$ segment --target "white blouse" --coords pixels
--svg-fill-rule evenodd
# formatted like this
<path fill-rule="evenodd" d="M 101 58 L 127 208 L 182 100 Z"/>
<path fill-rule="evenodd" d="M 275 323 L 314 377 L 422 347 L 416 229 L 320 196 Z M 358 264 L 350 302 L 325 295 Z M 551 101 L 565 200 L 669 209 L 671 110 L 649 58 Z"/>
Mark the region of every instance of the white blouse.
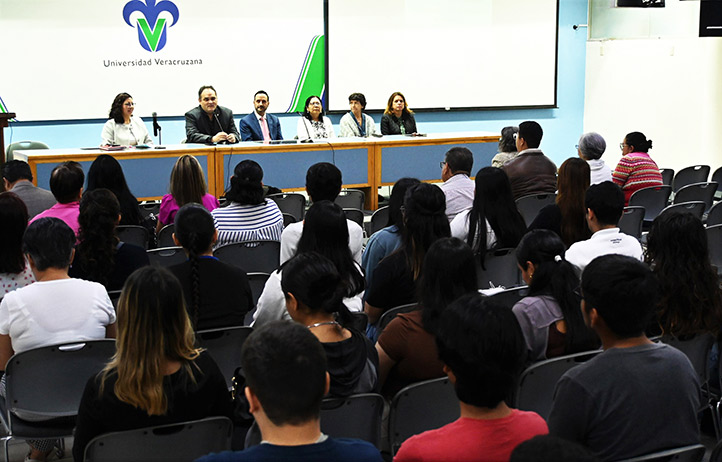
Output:
<path fill-rule="evenodd" d="M 149 135 L 148 131 L 140 117 L 132 116 L 129 124 L 119 123 L 112 119 L 108 120 L 104 125 L 101 137 L 102 141 L 101 145 L 111 145 L 132 146 L 146 144 L 152 144 L 152 140 Z"/>
<path fill-rule="evenodd" d="M 327 117 L 323 116 L 321 121 L 317 122 L 313 122 L 302 116 L 299 120 L 297 127 L 297 136 L 299 140 L 312 139 L 336 138 L 331 120 Z"/>

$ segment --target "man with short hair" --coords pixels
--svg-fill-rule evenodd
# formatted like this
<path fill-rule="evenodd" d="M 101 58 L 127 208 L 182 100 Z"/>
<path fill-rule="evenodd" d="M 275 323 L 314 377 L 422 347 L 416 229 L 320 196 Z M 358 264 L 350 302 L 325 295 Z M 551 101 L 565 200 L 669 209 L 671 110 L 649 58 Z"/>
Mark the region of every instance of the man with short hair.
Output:
<path fill-rule="evenodd" d="M 254 96 L 253 102 L 255 110 L 253 113 L 249 114 L 240 121 L 240 133 L 242 141 L 259 141 L 282 140 L 283 138 L 279 119 L 274 115 L 266 113 L 270 101 L 267 93 L 260 89 Z"/>
<path fill-rule="evenodd" d="M 585 205 L 587 209 L 586 218 L 588 226 L 593 234 L 590 239 L 572 244 L 566 252 L 565 259 L 583 271 L 586 265 L 598 256 L 610 254 L 620 254 L 643 260 L 643 252 L 639 242 L 635 237 L 619 232 L 618 223 L 624 211 L 624 194 L 620 188 L 610 180 L 590 186 L 585 195 Z"/>
<path fill-rule="evenodd" d="M 475 182 L 469 178 L 473 165 L 473 154 L 468 148 L 462 147 L 454 147 L 445 153 L 445 159 L 441 164 L 442 168 L 441 179 L 445 182 L 439 186 L 443 190 L 446 197 L 446 215 L 450 223 L 456 215 L 462 211 L 472 207 L 475 190 Z"/>
<path fill-rule="evenodd" d="M 238 142 L 240 137 L 233 118 L 233 112 L 228 108 L 219 106 L 215 89 L 211 86 L 203 86 L 198 90 L 199 100 L 199 106 L 192 109 L 185 114 L 186 124 L 186 143 L 208 144 L 217 143 L 225 144 Z"/>
<path fill-rule="evenodd" d="M 526 195 L 546 193 L 554 193 L 556 189 L 556 177 L 557 169 L 555 165 L 539 148 L 543 133 L 541 126 L 536 121 L 524 121 L 519 126 L 519 130 L 516 136 L 516 143 L 518 154 L 515 158 L 508 161 L 501 167 L 508 175 L 511 185 L 514 198 L 518 199 Z"/>
<path fill-rule="evenodd" d="M 699 379 L 688 358 L 680 351 L 668 345 L 650 341 L 645 334 L 645 329 L 654 315 L 660 291 L 659 282 L 648 266 L 632 257 L 617 255 L 606 255 L 597 258 L 587 265 L 582 275 L 581 287 L 582 297 L 581 307 L 585 323 L 597 333 L 602 342 L 603 352 L 564 374 L 557 384 L 552 408 L 548 421 L 550 433 L 583 444 L 604 461 L 622 460 L 667 449 L 699 443 L 698 413 L 701 403 Z"/>
<path fill-rule="evenodd" d="M 63 220 L 73 231 L 77 236 L 79 229 L 78 217 L 79 215 L 79 201 L 81 197 L 85 178 L 81 165 L 77 162 L 73 161 L 67 161 L 60 164 L 53 169 L 49 182 L 51 191 L 57 203 L 48 209 L 40 213 L 30 220 L 29 224 L 41 218 L 48 217 L 54 217 Z"/>
<path fill-rule="evenodd" d="M 320 432 L 320 407 L 322 399 L 329 389 L 330 378 L 327 369 L 326 355 L 320 341 L 305 327 L 292 321 L 275 321 L 254 331 L 244 343 L 241 354 L 241 364 L 247 384 L 244 391 L 249 407 L 262 434 L 263 443 L 238 452 L 228 451 L 203 457 L 196 462 L 288 461 L 382 461 L 377 449 L 368 442 L 347 438 L 331 438 Z"/>
<path fill-rule="evenodd" d="M 3 172 L 3 179 L 5 190 L 15 193 L 25 204 L 28 210 L 28 216 L 31 218 L 55 205 L 56 201 L 52 193 L 44 189 L 37 187 L 32 184 L 33 176 L 29 165 L 25 162 L 18 160 L 11 160 L 4 165 Z"/>
<path fill-rule="evenodd" d="M 334 202 L 341 190 L 342 184 L 342 173 L 335 165 L 325 162 L 313 164 L 307 171 L 306 180 L 306 190 L 311 201 L 327 200 Z M 303 230 L 303 222 L 296 222 L 285 227 L 282 233 L 281 238 L 280 263 L 284 263 L 295 255 Z M 347 219 L 349 238 L 349 248 L 355 261 L 360 265 L 363 245 L 363 231 L 357 223 Z"/>
<path fill-rule="evenodd" d="M 453 385 L 459 401 L 461 416 L 458 420 L 438 429 L 428 431 L 412 437 L 404 442 L 394 458 L 394 462 L 417 461 L 508 461 L 512 451 L 518 444 L 535 436 L 548 433 L 546 422 L 538 414 L 510 408 L 505 401 L 515 386 L 519 374 L 523 368 L 526 356 L 526 346 L 521 329 L 513 313 L 507 308 L 478 294 L 470 294 L 462 297 L 454 302 L 442 312 L 435 334 L 440 358 L 444 364 L 444 370 Z"/>

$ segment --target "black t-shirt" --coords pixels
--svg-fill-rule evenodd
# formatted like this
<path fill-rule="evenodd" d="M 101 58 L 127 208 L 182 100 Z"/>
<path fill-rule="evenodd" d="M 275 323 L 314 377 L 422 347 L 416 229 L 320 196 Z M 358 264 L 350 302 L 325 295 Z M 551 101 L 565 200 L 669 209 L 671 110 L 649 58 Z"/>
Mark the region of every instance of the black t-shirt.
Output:
<path fill-rule="evenodd" d="M 367 291 L 366 302 L 373 307 L 381 309 L 384 311 L 402 305 L 412 303 L 417 301 L 416 290 L 416 284 L 413 278 L 413 273 L 406 260 L 406 254 L 402 251 L 397 251 L 382 260 L 374 271 L 374 276 Z"/>
<path fill-rule="evenodd" d="M 108 282 L 105 286 L 107 291 L 121 290 L 125 282 L 129 275 L 139 268 L 150 264 L 146 251 L 142 248 L 138 246 L 121 242 L 118 247 L 114 259 L 114 266 L 110 273 Z M 91 278 L 83 267 L 81 266 L 79 256 L 76 254 L 73 265 L 69 268 L 69 275 L 74 278 L 88 280 L 98 282 L 97 278 Z"/>
<path fill-rule="evenodd" d="M 352 336 L 345 340 L 338 342 L 321 343 L 327 356 L 327 366 L 331 381 L 329 395 L 344 397 L 353 394 L 375 392 L 377 387 L 378 354 L 372 342 L 365 336 L 354 329 L 350 329 Z"/>

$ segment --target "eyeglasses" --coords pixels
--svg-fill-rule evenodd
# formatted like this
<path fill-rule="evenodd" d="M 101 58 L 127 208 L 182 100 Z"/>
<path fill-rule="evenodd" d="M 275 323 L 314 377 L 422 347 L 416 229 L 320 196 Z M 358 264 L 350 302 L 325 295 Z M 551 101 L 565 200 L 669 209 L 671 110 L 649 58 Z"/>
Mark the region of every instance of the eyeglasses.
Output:
<path fill-rule="evenodd" d="M 579 149 L 579 145 L 577 143 L 575 146 L 575 149 Z"/>
<path fill-rule="evenodd" d="M 628 147 L 631 146 L 625 143 L 621 143 L 619 144 L 620 150 L 623 150 L 625 145 L 626 146 Z"/>
<path fill-rule="evenodd" d="M 442 170 L 447 163 L 446 161 L 442 161 L 441 163 L 440 161 L 440 168 L 442 168 Z"/>
<path fill-rule="evenodd" d="M 573 292 L 576 297 L 580 300 L 584 300 L 584 297 L 582 292 L 581 287 L 577 287 Z"/>
<path fill-rule="evenodd" d="M 133 107 L 136 105 L 133 103 L 124 103 L 124 106 L 129 107 Z"/>

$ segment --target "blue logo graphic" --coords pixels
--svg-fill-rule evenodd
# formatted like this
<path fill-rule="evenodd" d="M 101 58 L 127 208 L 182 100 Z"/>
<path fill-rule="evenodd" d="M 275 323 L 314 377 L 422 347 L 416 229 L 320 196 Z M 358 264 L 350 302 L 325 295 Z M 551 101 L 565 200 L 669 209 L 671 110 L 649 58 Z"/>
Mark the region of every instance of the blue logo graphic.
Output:
<path fill-rule="evenodd" d="M 123 17 L 126 23 L 132 27 L 136 27 L 140 44 L 144 49 L 150 52 L 155 52 L 164 48 L 167 40 L 167 35 L 166 28 L 175 25 L 179 17 L 179 11 L 177 7 L 173 2 L 166 0 L 162 0 L 156 4 L 156 0 L 131 0 L 123 7 Z M 137 11 L 142 13 L 143 17 L 137 19 L 137 26 L 131 23 L 130 18 L 131 14 Z M 165 11 L 171 15 L 173 22 L 167 27 L 166 18 L 159 18 L 159 15 Z"/>

